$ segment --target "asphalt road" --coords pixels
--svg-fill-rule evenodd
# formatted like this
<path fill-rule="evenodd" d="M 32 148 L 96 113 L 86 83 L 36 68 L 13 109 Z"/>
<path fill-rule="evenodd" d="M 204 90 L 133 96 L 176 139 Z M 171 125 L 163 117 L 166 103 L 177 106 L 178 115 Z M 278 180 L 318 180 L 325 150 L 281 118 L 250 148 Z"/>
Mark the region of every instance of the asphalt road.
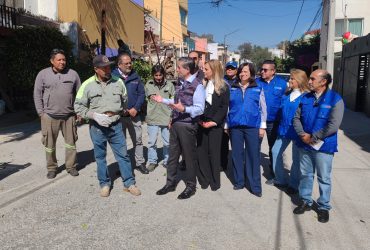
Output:
<path fill-rule="evenodd" d="M 110 197 L 102 199 L 99 195 L 99 188 L 96 176 L 96 165 L 93 159 L 92 145 L 86 125 L 79 128 L 78 155 L 82 168 L 78 177 L 72 177 L 62 170 L 54 180 L 47 180 L 46 175 L 45 162 L 38 122 L 27 123 L 0 130 L 0 249 L 7 249 L 260 249 L 370 249 L 370 119 L 361 114 L 347 111 L 339 136 L 339 153 L 334 156 L 332 202 L 333 208 L 330 213 L 330 222 L 323 224 L 318 222 L 316 213 L 312 211 L 299 216 L 292 213 L 297 197 L 291 197 L 279 189 L 263 184 L 263 198 L 257 198 L 245 190 L 233 191 L 231 181 L 222 173 L 222 188 L 216 191 L 197 189 L 196 195 L 188 200 L 176 200 L 177 195 L 186 187 L 181 182 L 175 192 L 162 196 L 156 196 L 155 192 L 165 184 L 165 168 L 159 167 L 147 176 L 135 171 L 137 183 L 142 192 L 142 196 L 136 197 L 122 191 L 122 182 L 120 178 L 115 179 Z M 56 149 L 60 166 L 64 163 L 63 141 L 61 136 Z M 108 162 L 113 176 L 117 167 L 112 152 L 108 150 Z M 267 155 L 267 142 L 263 140 L 262 155 Z M 318 189 L 315 183 L 314 197 L 318 198 Z M 144 142 L 146 146 L 146 128 L 144 128 Z M 265 157 L 261 163 L 267 164 Z M 130 139 L 127 146 L 132 147 Z"/>

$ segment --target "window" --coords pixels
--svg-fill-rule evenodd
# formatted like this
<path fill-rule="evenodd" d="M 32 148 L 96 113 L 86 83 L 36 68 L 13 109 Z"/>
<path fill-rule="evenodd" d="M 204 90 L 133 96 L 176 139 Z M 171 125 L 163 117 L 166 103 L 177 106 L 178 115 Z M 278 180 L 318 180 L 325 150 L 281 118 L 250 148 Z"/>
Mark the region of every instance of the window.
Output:
<path fill-rule="evenodd" d="M 183 25 L 187 25 L 187 14 L 188 14 L 186 10 L 180 7 L 180 14 L 181 22 Z"/>
<path fill-rule="evenodd" d="M 353 34 L 360 36 L 362 36 L 363 30 L 363 19 L 357 18 L 359 19 L 347 19 L 347 23 L 345 20 L 346 19 L 336 19 L 335 22 L 335 37 L 337 38 L 341 38 L 344 32 L 349 31 Z"/>

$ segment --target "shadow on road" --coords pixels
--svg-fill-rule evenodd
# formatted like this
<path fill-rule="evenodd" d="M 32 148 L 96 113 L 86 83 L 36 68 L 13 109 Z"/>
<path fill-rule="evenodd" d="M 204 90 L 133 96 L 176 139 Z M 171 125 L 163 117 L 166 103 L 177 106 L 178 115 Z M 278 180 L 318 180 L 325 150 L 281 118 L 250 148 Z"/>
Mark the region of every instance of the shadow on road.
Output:
<path fill-rule="evenodd" d="M 32 121 L 34 122 L 30 122 L 12 126 L 11 127 L 3 128 L 0 129 L 0 143 L 7 143 L 15 141 L 20 141 L 25 139 L 40 131 L 41 127 L 40 122 L 38 121 Z"/>
<path fill-rule="evenodd" d="M 0 163 L 0 180 L 4 179 L 9 176 L 32 165 L 31 163 L 27 163 L 22 165 L 12 164 L 6 163 L 6 162 L 4 163 Z"/>
<path fill-rule="evenodd" d="M 83 169 L 88 165 L 93 162 L 95 162 L 94 154 L 94 150 L 92 148 L 91 150 L 81 151 L 82 152 L 77 152 L 77 161 L 78 163 L 77 170 L 80 170 L 79 171 Z M 60 173 L 65 170 L 65 164 L 64 164 L 57 168 L 57 173 Z"/>
<path fill-rule="evenodd" d="M 343 130 L 344 134 L 354 142 L 360 146 L 361 146 L 362 150 L 367 151 L 365 152 L 370 152 L 370 118 L 365 115 L 364 113 L 356 112 L 351 111 L 347 109 L 344 114 L 344 116 L 340 129 Z"/>

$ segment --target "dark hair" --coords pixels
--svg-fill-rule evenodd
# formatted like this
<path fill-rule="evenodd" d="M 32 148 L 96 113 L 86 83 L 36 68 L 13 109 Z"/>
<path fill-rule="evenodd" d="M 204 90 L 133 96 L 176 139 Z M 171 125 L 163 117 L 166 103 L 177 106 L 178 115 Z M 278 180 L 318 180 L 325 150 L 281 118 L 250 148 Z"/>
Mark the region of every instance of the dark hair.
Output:
<path fill-rule="evenodd" d="M 188 58 L 191 53 L 196 53 L 199 59 L 200 55 L 201 57 L 200 53 L 194 50 L 191 50 L 188 54 Z"/>
<path fill-rule="evenodd" d="M 50 59 L 54 59 L 54 58 L 57 54 L 61 54 L 65 56 L 65 54 L 64 50 L 56 48 L 52 50 L 50 54 Z"/>
<path fill-rule="evenodd" d="M 255 83 L 255 78 L 256 72 L 255 67 L 253 63 L 245 62 L 246 63 L 242 63 L 239 67 L 237 73 L 237 77 L 239 82 L 241 81 L 239 76 L 241 72 L 245 66 L 248 66 L 250 73 L 251 76 L 249 82 L 250 84 Z"/>
<path fill-rule="evenodd" d="M 321 76 L 325 81 L 326 79 L 326 86 L 328 87 L 329 85 L 332 81 L 332 77 L 330 73 L 328 72 L 326 72 L 321 75 Z"/>
<path fill-rule="evenodd" d="M 262 65 L 267 64 L 273 65 L 275 70 L 276 68 L 276 63 L 272 60 L 264 60 L 262 64 Z"/>
<path fill-rule="evenodd" d="M 183 63 L 182 67 L 190 71 L 190 74 L 194 74 L 196 71 L 196 66 L 194 60 L 188 57 L 180 57 L 178 60 L 178 61 Z"/>
<path fill-rule="evenodd" d="M 164 76 L 163 77 L 162 83 L 164 81 L 165 77 L 165 71 L 163 66 L 159 64 L 157 64 L 153 66 L 151 72 L 151 76 L 152 74 L 153 78 L 156 73 L 160 73 Z"/>
<path fill-rule="evenodd" d="M 126 56 L 128 56 L 132 61 L 132 58 L 130 54 L 125 52 L 121 53 L 117 56 L 117 63 L 119 64 L 121 61 L 121 57 Z"/>

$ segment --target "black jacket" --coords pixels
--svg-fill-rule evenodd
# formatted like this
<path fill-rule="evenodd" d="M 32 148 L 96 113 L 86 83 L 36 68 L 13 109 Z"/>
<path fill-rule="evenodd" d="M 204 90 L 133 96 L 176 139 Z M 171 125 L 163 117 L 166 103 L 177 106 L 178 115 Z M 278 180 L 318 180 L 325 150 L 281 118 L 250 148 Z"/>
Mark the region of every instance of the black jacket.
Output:
<path fill-rule="evenodd" d="M 229 87 L 228 87 L 219 95 L 215 92 L 213 93 L 212 98 L 212 105 L 210 105 L 206 102 L 204 113 L 201 117 L 201 120 L 206 122 L 207 121 L 212 121 L 216 123 L 218 127 L 223 125 L 228 111 L 230 94 Z"/>

